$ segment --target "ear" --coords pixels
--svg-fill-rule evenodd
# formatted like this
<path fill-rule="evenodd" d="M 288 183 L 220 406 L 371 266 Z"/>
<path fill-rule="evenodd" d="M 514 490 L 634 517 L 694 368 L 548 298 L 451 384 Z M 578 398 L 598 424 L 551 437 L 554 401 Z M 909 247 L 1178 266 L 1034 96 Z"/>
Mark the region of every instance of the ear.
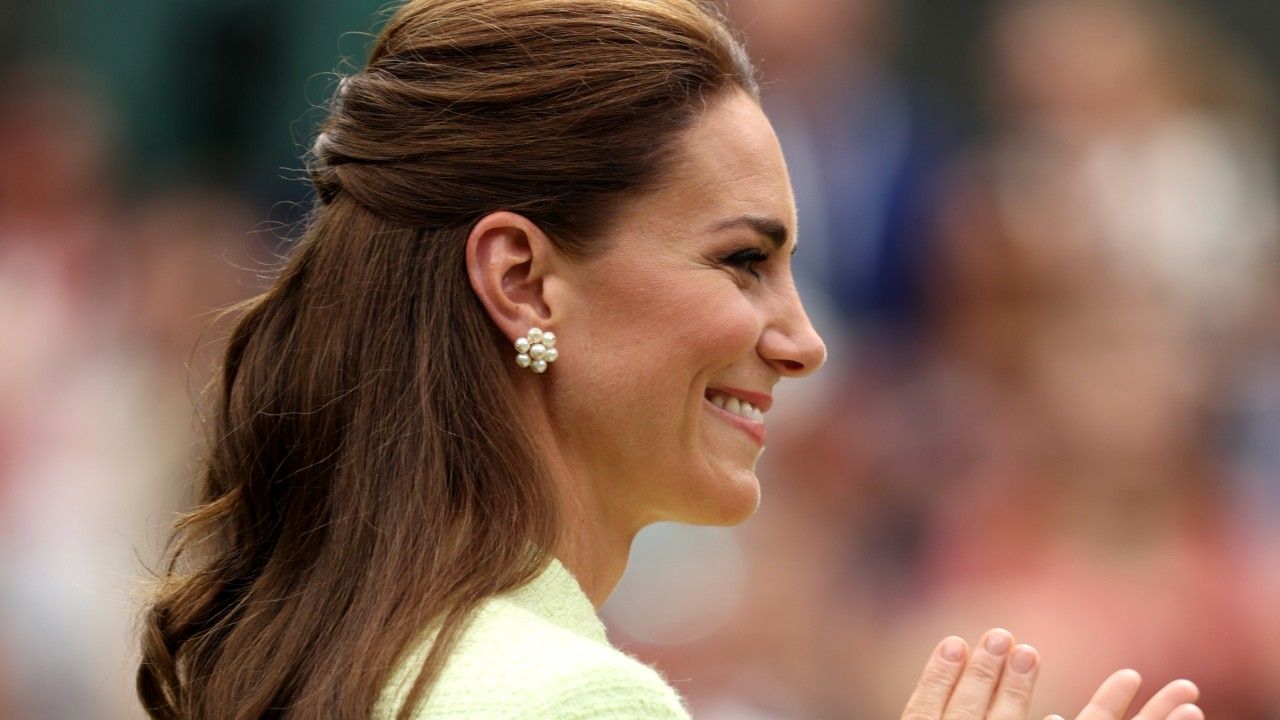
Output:
<path fill-rule="evenodd" d="M 553 323 L 553 309 L 548 301 L 545 282 L 557 265 L 559 254 L 552 242 L 535 224 L 521 215 L 508 211 L 497 211 L 484 216 L 472 228 L 466 244 L 466 265 L 471 286 L 498 327 L 511 339 L 524 335 L 533 326 L 550 327 Z"/>

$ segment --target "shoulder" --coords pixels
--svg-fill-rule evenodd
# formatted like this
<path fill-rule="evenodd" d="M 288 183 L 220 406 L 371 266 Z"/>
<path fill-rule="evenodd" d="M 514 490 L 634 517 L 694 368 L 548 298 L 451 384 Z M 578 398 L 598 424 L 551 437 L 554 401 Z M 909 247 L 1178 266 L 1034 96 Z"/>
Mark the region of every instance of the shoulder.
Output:
<path fill-rule="evenodd" d="M 576 667 L 569 673 L 547 684 L 521 718 L 558 718 L 562 720 L 585 720 L 603 717 L 640 720 L 688 720 L 688 715 L 679 696 L 653 668 L 614 650 L 618 657 L 616 661 Z"/>
<path fill-rule="evenodd" d="M 687 720 L 688 715 L 677 692 L 653 668 L 611 646 L 570 631 L 513 604 L 495 598 L 481 607 L 451 654 L 429 698 L 414 713 L 415 720 L 433 720 L 437 718 L 542 718 L 572 720 L 601 717 Z M 420 667 L 427 646 L 410 656 L 408 671 Z M 413 675 L 401 674 L 410 684 Z"/>

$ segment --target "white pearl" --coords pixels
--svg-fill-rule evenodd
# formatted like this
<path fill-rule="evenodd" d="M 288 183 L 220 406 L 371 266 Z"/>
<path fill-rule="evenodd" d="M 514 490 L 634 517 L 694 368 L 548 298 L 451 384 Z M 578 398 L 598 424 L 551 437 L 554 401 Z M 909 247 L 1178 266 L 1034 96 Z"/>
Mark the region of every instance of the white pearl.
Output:
<path fill-rule="evenodd" d="M 554 347 L 557 338 L 554 332 L 550 331 L 545 331 L 542 336 L 542 343 L 545 347 L 550 348 Z"/>
<path fill-rule="evenodd" d="M 531 357 L 527 354 L 521 353 L 516 356 L 516 362 L 520 367 L 525 368 L 529 367 L 532 361 Z"/>
<path fill-rule="evenodd" d="M 527 332 L 527 337 L 530 343 L 540 343 L 543 337 L 543 332 L 540 328 L 534 327 Z"/>
<path fill-rule="evenodd" d="M 526 337 L 520 337 L 515 340 L 515 349 L 520 353 L 526 353 L 529 351 L 531 343 Z"/>
<path fill-rule="evenodd" d="M 547 368 L 547 362 L 544 360 L 535 360 L 532 364 L 532 370 L 536 373 L 540 374 L 545 372 Z"/>
<path fill-rule="evenodd" d="M 545 353 L 544 358 L 548 363 L 555 362 L 558 357 L 558 349 L 554 348 L 548 348 Z"/>
<path fill-rule="evenodd" d="M 532 359 L 539 360 L 544 359 L 547 349 L 542 343 L 535 343 L 530 348 L 528 353 Z"/>

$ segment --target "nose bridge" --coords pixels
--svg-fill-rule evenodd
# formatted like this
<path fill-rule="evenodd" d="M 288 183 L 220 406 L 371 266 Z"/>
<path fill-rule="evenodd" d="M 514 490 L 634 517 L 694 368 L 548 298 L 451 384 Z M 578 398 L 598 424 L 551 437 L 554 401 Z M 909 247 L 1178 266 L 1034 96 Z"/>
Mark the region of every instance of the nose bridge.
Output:
<path fill-rule="evenodd" d="M 812 324 L 800 298 L 793 276 L 788 275 L 775 297 L 773 311 L 768 325 L 762 337 L 762 350 L 769 360 L 783 366 L 789 375 L 803 375 L 814 371 L 824 363 L 826 358 L 826 348 L 824 342 Z"/>

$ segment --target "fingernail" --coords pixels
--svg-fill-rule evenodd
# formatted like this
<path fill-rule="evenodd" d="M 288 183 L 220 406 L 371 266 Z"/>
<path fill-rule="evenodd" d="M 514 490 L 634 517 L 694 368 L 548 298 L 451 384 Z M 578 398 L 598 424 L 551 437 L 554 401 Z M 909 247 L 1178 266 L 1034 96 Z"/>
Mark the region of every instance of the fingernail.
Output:
<path fill-rule="evenodd" d="M 1189 688 L 1194 697 L 1198 697 L 1200 691 L 1197 685 L 1193 681 L 1184 678 L 1174 681 L 1174 682 L 1183 684 L 1184 686 Z"/>
<path fill-rule="evenodd" d="M 1024 645 L 1019 645 L 1015 651 L 1010 663 L 1013 670 L 1019 673 L 1027 673 L 1031 671 L 1034 665 L 1035 659 L 1035 655 L 1034 651 L 1030 646 Z"/>
<path fill-rule="evenodd" d="M 965 645 L 963 641 L 958 638 L 953 637 L 946 640 L 943 645 L 942 650 L 942 656 L 949 661 L 956 662 L 963 660 L 965 652 Z"/>
<path fill-rule="evenodd" d="M 1205 716 L 1203 710 L 1193 703 L 1188 703 L 1177 706 L 1169 717 L 1187 718 L 1189 720 L 1204 720 Z"/>
<path fill-rule="evenodd" d="M 1009 648 L 1012 640 L 1011 636 L 1007 631 L 999 630 L 993 630 L 987 636 L 985 640 L 984 645 L 988 652 L 994 655 L 1003 655 Z"/>

